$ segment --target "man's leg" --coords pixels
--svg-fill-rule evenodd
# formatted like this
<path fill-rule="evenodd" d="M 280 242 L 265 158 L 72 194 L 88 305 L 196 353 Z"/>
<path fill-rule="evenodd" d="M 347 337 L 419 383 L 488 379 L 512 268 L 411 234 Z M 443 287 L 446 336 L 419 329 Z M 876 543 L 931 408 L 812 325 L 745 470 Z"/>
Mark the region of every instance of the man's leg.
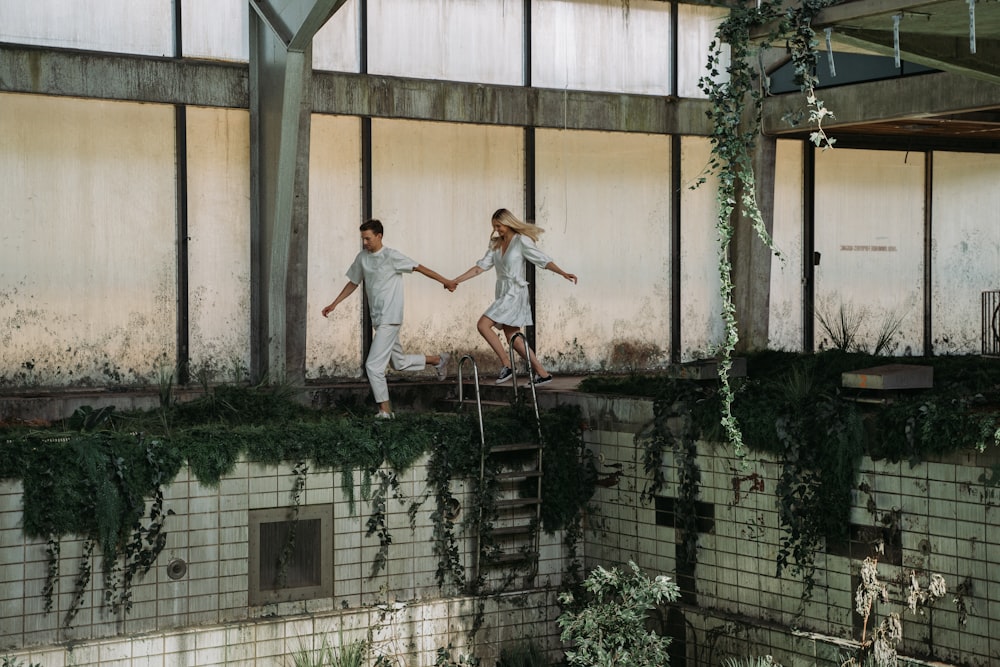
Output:
<path fill-rule="evenodd" d="M 385 373 L 395 346 L 398 346 L 398 338 L 400 325 L 388 325 L 384 324 L 375 328 L 370 350 L 365 365 L 368 378 L 376 402 L 379 406 L 381 412 L 390 413 L 391 409 Z"/>
<path fill-rule="evenodd" d="M 424 355 L 404 354 L 401 344 L 398 338 L 398 327 L 397 329 L 396 339 L 391 351 L 391 363 L 394 370 L 399 371 L 423 371 L 427 363 L 437 363 L 441 357 L 432 357 Z"/>

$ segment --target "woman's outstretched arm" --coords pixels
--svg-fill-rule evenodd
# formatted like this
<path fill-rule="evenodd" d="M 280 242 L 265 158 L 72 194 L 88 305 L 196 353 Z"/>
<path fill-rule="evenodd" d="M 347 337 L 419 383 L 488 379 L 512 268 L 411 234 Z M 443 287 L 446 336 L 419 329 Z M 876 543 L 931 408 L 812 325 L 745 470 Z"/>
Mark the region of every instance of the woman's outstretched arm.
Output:
<path fill-rule="evenodd" d="M 559 267 L 553 262 L 549 261 L 544 268 L 560 275 L 566 279 L 569 280 L 575 284 L 577 284 L 578 280 L 577 276 L 574 274 L 566 272 Z"/>

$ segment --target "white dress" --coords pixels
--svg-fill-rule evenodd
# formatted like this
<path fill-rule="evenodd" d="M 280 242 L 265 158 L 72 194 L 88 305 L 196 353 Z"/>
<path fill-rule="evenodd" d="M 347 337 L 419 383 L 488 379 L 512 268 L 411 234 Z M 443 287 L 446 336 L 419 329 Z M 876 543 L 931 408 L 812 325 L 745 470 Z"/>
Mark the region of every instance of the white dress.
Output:
<path fill-rule="evenodd" d="M 495 300 L 483 314 L 495 323 L 518 327 L 533 325 L 529 301 L 528 283 L 525 278 L 525 260 L 529 261 L 537 267 L 543 268 L 553 260 L 540 250 L 532 239 L 522 234 L 514 234 L 505 253 L 500 248 L 488 249 L 484 257 L 476 263 L 483 270 L 496 269 Z"/>

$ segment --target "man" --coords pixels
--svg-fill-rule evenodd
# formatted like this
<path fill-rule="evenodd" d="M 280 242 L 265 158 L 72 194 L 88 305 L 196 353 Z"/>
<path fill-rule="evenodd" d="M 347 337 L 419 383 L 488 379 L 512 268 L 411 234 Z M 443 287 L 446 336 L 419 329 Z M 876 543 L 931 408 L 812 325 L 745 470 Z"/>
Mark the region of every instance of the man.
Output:
<path fill-rule="evenodd" d="M 415 271 L 439 282 L 452 293 L 458 287 L 456 283 L 421 265 L 398 251 L 383 245 L 383 225 L 379 220 L 371 219 L 360 225 L 363 250 L 359 252 L 347 273 L 348 281 L 334 301 L 321 311 L 325 318 L 364 281 L 374 334 L 365 366 L 370 385 L 379 409 L 376 418 L 389 419 L 394 416 L 390 404 L 385 372 L 389 362 L 396 371 L 421 371 L 428 364 L 433 364 L 439 380 L 446 379 L 449 356 L 446 352 L 435 355 L 405 355 L 398 338 L 403 316 L 404 297 L 402 274 Z"/>

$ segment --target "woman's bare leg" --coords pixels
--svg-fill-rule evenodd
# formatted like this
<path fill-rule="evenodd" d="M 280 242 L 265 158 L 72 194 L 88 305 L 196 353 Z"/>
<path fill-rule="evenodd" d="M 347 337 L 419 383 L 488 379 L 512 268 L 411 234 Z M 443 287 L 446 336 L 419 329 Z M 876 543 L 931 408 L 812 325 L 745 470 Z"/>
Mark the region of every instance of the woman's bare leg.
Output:
<path fill-rule="evenodd" d="M 515 334 L 520 332 L 520 328 L 511 326 L 503 325 L 504 334 L 509 344 L 513 345 L 516 352 L 523 358 L 525 358 L 525 339 L 521 337 L 511 344 L 511 339 Z M 533 350 L 531 352 L 530 364 L 536 375 L 540 377 L 547 377 L 548 374 L 538 359 Z"/>
<path fill-rule="evenodd" d="M 495 353 L 500 361 L 502 367 L 506 367 L 509 362 L 508 355 L 502 344 L 498 335 L 493 329 L 498 325 L 489 318 L 484 315 L 477 321 L 477 329 Z"/>

